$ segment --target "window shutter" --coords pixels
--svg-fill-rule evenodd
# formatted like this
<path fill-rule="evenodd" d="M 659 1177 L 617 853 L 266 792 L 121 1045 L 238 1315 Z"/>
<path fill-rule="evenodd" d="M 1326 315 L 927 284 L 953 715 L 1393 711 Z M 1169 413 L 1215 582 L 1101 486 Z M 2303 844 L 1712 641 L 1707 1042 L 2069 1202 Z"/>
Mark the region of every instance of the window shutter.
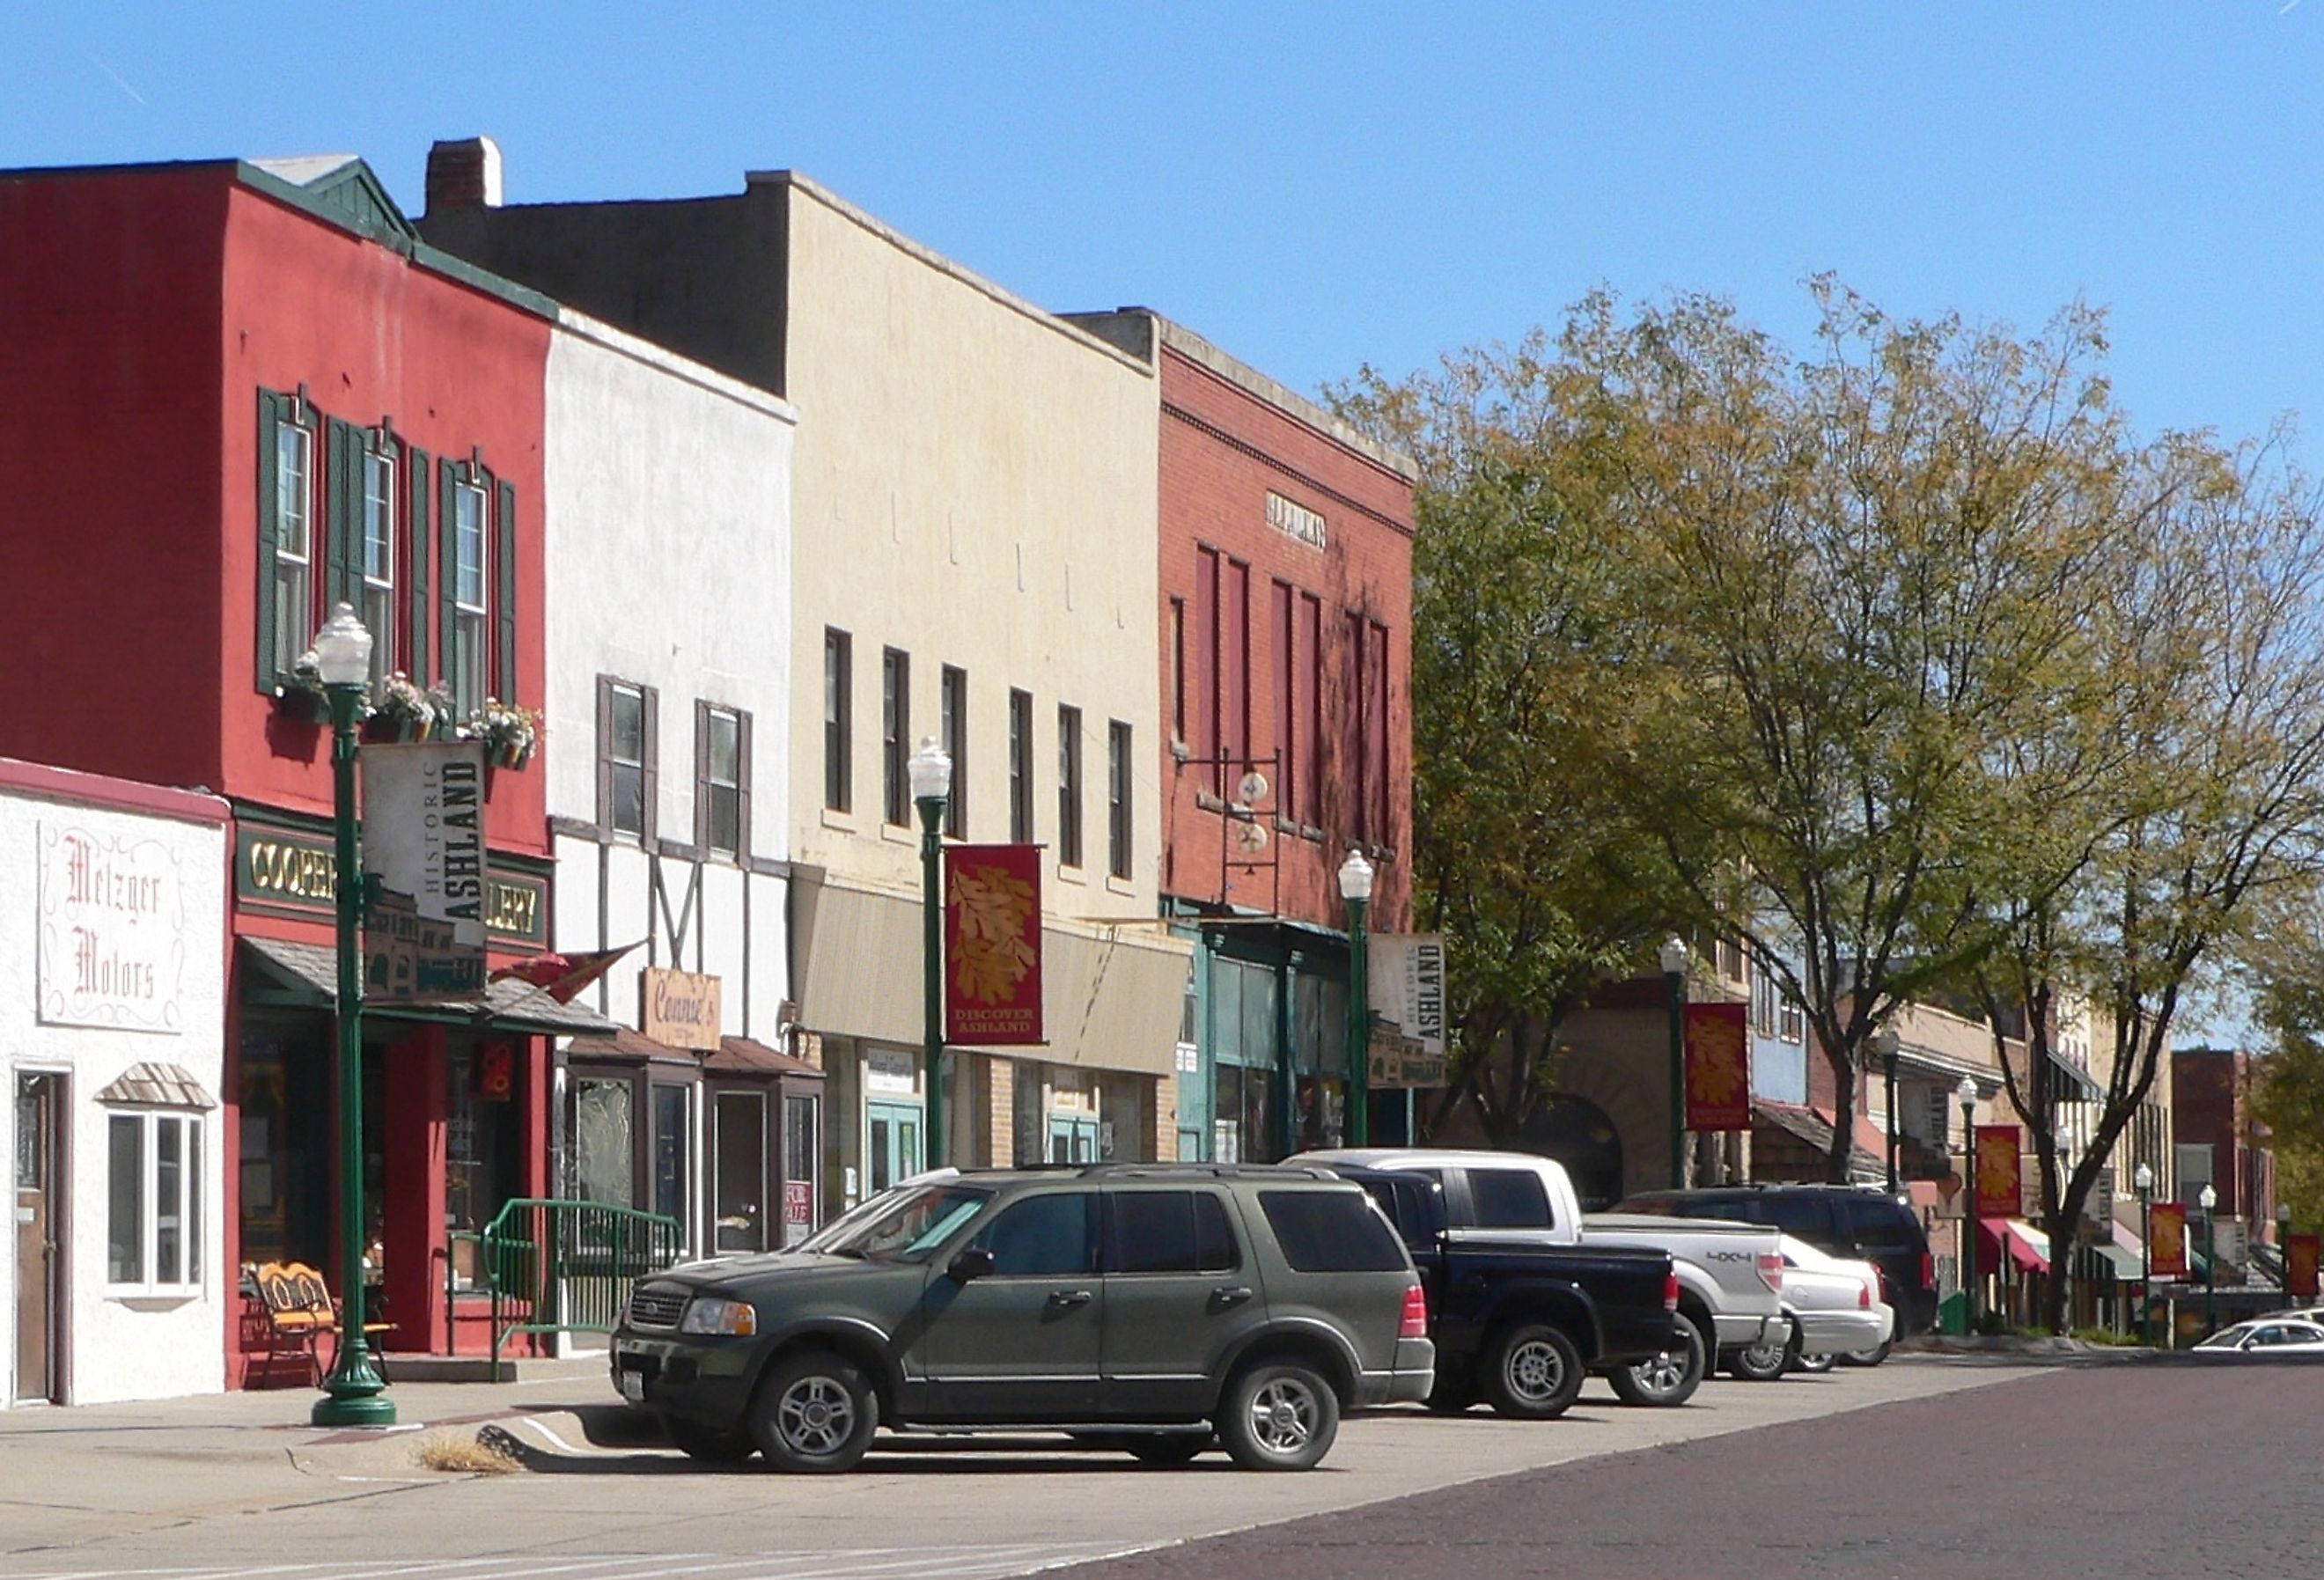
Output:
<path fill-rule="evenodd" d="M 326 481 L 324 603 L 327 610 L 341 602 L 359 606 L 354 589 L 358 568 L 356 540 L 360 530 L 362 475 L 360 438 L 351 424 L 337 419 L 328 419 L 325 450 Z"/>
<path fill-rule="evenodd" d="M 696 846 L 706 850 L 710 844 L 712 821 L 710 812 L 710 706 L 706 700 L 697 698 L 695 710 L 695 733 L 694 802 L 695 806 L 694 841 Z"/>
<path fill-rule="evenodd" d="M 642 699 L 642 836 L 650 840 L 658 837 L 659 771 L 658 688 L 649 686 L 640 687 Z"/>
<path fill-rule="evenodd" d="M 497 671 L 497 694 L 502 700 L 514 705 L 518 696 L 518 604 L 516 492 L 513 485 L 503 481 L 497 488 L 497 538 L 495 558 L 498 582 L 495 599 Z"/>
<path fill-rule="evenodd" d="M 259 692 L 272 696 L 279 682 L 274 659 L 277 636 L 275 584 L 280 529 L 277 470 L 279 430 L 284 414 L 285 398 L 263 387 L 259 391 L 256 587 L 255 684 Z"/>
<path fill-rule="evenodd" d="M 432 549 L 430 534 L 430 458 L 426 451 L 407 447 L 407 484 L 410 493 L 408 596 L 410 639 L 406 671 L 414 683 L 424 689 L 429 683 L 430 672 L 429 564 Z"/>
<path fill-rule="evenodd" d="M 459 661 L 456 600 L 457 553 L 456 491 L 458 480 L 456 466 L 448 458 L 438 461 L 438 599 L 440 651 L 438 674 L 448 684 L 454 679 Z"/>
<path fill-rule="evenodd" d="M 737 839 L 736 853 L 739 859 L 747 859 L 752 850 L 751 816 L 752 766 L 752 713 L 737 710 Z"/>

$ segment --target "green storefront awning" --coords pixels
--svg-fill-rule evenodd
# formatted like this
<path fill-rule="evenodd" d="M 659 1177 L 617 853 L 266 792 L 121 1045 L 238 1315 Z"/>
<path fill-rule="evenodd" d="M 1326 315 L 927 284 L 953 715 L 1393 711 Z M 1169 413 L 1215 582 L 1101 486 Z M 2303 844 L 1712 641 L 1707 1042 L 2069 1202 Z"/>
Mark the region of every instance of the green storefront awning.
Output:
<path fill-rule="evenodd" d="M 2101 1273 L 2118 1282 L 2139 1282 L 2144 1278 L 2141 1255 L 2119 1245 L 2107 1244 L 2092 1248 L 2096 1253 L 2096 1264 Z"/>

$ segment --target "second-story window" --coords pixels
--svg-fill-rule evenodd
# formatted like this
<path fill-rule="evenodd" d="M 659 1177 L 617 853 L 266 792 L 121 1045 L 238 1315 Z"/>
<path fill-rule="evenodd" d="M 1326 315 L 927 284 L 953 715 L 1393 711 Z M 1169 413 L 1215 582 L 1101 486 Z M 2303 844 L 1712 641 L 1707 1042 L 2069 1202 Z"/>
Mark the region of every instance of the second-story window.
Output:
<path fill-rule="evenodd" d="M 1083 864 L 1082 833 L 1082 781 L 1081 709 L 1063 704 L 1058 708 L 1058 791 L 1059 818 L 1057 842 L 1058 858 L 1062 866 L 1078 867 Z"/>
<path fill-rule="evenodd" d="M 446 633 L 446 670 L 453 698 L 464 711 L 480 709 L 486 696 L 491 615 L 489 601 L 489 495 L 484 486 L 463 481 L 453 488 L 452 564 L 447 568 L 454 614 L 452 629 Z"/>
<path fill-rule="evenodd" d="M 949 798 L 946 804 L 945 832 L 954 838 L 965 838 L 968 766 L 967 680 L 964 670 L 948 665 L 942 669 L 940 688 L 940 741 L 952 763 Z"/>
<path fill-rule="evenodd" d="M 1131 876 L 1132 849 L 1131 753 L 1132 735 L 1130 725 L 1119 721 L 1110 721 L 1108 740 L 1109 870 L 1113 877 L 1127 880 Z"/>
<path fill-rule="evenodd" d="M 312 605 L 313 552 L 313 434 L 309 428 L 295 420 L 281 420 L 273 432 L 274 492 L 273 667 L 277 674 L 288 676 L 311 641 L 315 631 Z"/>
<path fill-rule="evenodd" d="M 397 594 L 396 465 L 391 453 L 366 448 L 363 454 L 364 491 L 361 535 L 362 618 L 374 637 L 373 674 L 375 681 L 401 668 L 396 636 L 400 609 Z"/>
<path fill-rule="evenodd" d="M 825 644 L 824 700 L 825 805 L 827 810 L 844 813 L 852 808 L 852 637 L 845 632 L 826 627 Z"/>
<path fill-rule="evenodd" d="M 600 826 L 616 835 L 641 839 L 650 838 L 655 833 L 658 744 L 657 696 L 655 688 L 600 676 L 598 683 L 598 781 Z"/>
<path fill-rule="evenodd" d="M 1033 698 L 1028 692 L 1013 688 L 1010 694 L 1009 724 L 1010 803 L 1010 843 L 1028 844 L 1035 839 L 1033 774 Z"/>
<path fill-rule="evenodd" d="M 882 753 L 883 818 L 890 826 L 908 827 L 912 819 L 912 808 L 908 767 L 911 748 L 909 742 L 909 658 L 905 652 L 890 648 L 882 650 Z"/>
<path fill-rule="evenodd" d="M 748 805 L 750 790 L 750 715 L 705 702 L 697 704 L 696 732 L 696 842 L 707 851 L 739 857 L 747 854 L 749 845 Z"/>

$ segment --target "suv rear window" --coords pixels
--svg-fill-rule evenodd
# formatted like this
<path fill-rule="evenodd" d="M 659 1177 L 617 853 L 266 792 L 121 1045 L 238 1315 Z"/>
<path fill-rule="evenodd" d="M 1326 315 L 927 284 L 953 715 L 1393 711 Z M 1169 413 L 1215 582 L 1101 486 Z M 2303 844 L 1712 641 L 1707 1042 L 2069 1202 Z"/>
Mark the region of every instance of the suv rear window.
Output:
<path fill-rule="evenodd" d="M 1909 1213 L 1890 1198 L 1867 1197 L 1847 1200 L 1841 1206 L 1848 1236 L 1864 1247 L 1888 1250 L 1919 1251 L 1924 1239 Z"/>
<path fill-rule="evenodd" d="M 1365 1194 L 1352 1190 L 1265 1190 L 1259 1192 L 1259 1203 L 1290 1268 L 1300 1272 L 1402 1271 L 1409 1266 L 1403 1245 Z"/>
<path fill-rule="evenodd" d="M 1183 1190 L 1110 1192 L 1112 1213 L 1112 1271 L 1126 1273 L 1215 1271 L 1233 1269 L 1239 1261 L 1222 1203 L 1214 1193 Z"/>

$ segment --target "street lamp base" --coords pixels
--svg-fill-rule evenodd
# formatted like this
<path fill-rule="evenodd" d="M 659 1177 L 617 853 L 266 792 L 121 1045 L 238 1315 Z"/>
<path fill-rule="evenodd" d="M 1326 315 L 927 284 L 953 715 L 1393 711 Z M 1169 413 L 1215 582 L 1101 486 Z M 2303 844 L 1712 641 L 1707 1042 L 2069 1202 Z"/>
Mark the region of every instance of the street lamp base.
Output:
<path fill-rule="evenodd" d="M 310 1412 L 310 1423 L 325 1427 L 388 1427 L 397 1422 L 394 1401 L 385 1396 L 385 1382 L 360 1346 L 355 1346 L 324 1381 L 325 1396 L 317 1400 Z"/>
<path fill-rule="evenodd" d="M 396 1425 L 397 1412 L 393 1401 L 381 1393 L 355 1395 L 327 1395 L 317 1400 L 310 1412 L 310 1424 L 319 1427 L 355 1427 L 382 1428 Z"/>

